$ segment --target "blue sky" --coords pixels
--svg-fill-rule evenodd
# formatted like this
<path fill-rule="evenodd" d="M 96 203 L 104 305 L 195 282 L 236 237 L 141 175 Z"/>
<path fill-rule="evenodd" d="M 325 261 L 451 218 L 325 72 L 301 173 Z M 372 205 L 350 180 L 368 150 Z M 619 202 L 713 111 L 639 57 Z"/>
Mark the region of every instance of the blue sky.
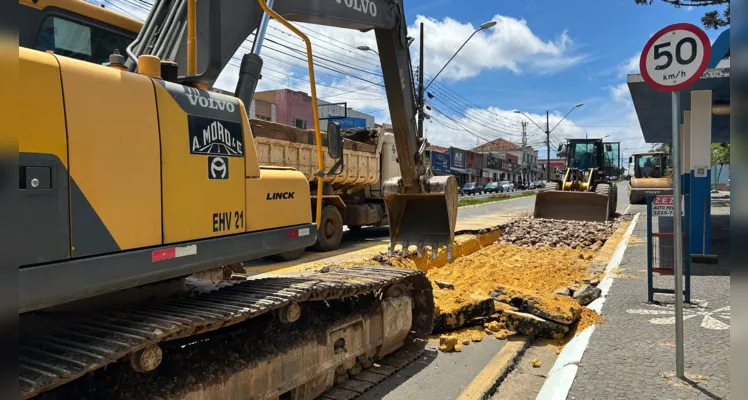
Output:
<path fill-rule="evenodd" d="M 689 22 L 701 27 L 700 18 L 708 8 L 676 8 L 657 0 L 650 6 L 637 6 L 633 0 L 567 0 L 563 1 L 515 0 L 490 1 L 466 0 L 406 0 L 405 8 L 410 36 L 417 38 L 419 22 L 425 25 L 425 69 L 428 82 L 479 25 L 489 20 L 497 21 L 496 26 L 477 33 L 441 74 L 430 90 L 435 98 L 429 99 L 431 119 L 426 123 L 427 137 L 434 144 L 468 149 L 499 137 L 519 143 L 522 117 L 511 110 L 524 110 L 536 123 L 543 124 L 548 109 L 552 128 L 577 102 L 586 104 L 576 110 L 552 133 L 552 148 L 568 137 L 601 137 L 609 134 L 608 140 L 621 140 L 625 158 L 633 151 L 652 147 L 644 143 L 626 84 L 626 73 L 638 73 L 638 54 L 651 35 L 667 25 L 678 22 Z M 374 34 L 317 25 L 297 24 L 312 37 L 315 59 L 322 64 L 315 68 L 318 97 L 333 102 L 346 101 L 350 107 L 376 115 L 377 122 L 390 122 L 377 55 L 357 50 L 355 46 L 364 45 L 377 49 Z M 262 53 L 266 66 L 258 90 L 288 87 L 309 93 L 309 80 L 302 54 L 296 52 L 304 45 L 285 28 L 272 21 Z M 146 15 L 143 9 L 133 9 L 132 4 L 144 4 L 139 0 L 89 0 L 97 3 L 114 4 L 142 20 Z M 237 77 L 237 66 L 228 65 L 215 86 L 233 91 Z M 528 143 L 545 155 L 544 135 L 531 121 L 528 126 Z M 411 46 L 413 65 L 418 65 L 418 39 Z M 251 45 L 251 35 L 236 55 L 236 63 Z M 721 31 L 706 32 L 713 41 Z"/>

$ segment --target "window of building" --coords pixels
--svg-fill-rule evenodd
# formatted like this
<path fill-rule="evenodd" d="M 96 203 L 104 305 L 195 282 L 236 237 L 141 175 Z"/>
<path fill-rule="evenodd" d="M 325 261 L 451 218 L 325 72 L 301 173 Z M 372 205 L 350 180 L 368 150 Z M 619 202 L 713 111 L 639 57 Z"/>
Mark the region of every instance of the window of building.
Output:
<path fill-rule="evenodd" d="M 42 51 L 52 50 L 56 54 L 100 64 L 108 61 L 115 48 L 124 56 L 126 47 L 131 43 L 132 39 L 124 35 L 93 26 L 89 26 L 55 16 L 51 16 L 45 19 L 39 31 L 35 45 L 35 49 Z"/>
<path fill-rule="evenodd" d="M 291 125 L 302 129 L 307 129 L 307 121 L 293 117 L 291 119 Z"/>
<path fill-rule="evenodd" d="M 257 119 L 268 121 L 271 121 L 271 118 L 266 116 L 261 115 L 257 114 L 259 115 L 256 115 Z"/>

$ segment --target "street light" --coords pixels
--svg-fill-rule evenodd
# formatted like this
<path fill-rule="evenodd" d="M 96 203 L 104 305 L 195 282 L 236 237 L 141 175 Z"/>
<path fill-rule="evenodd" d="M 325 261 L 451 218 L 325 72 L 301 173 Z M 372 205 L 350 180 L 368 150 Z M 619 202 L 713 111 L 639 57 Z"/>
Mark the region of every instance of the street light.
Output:
<path fill-rule="evenodd" d="M 497 21 L 492 20 L 482 23 L 479 28 L 474 31 L 465 41 L 460 47 L 454 54 L 440 70 L 430 81 L 428 85 L 423 89 L 425 91 L 436 79 L 439 75 L 452 60 L 460 51 L 471 38 L 478 32 L 482 30 L 490 28 L 496 25 Z"/>
<path fill-rule="evenodd" d="M 550 172 L 550 133 L 575 109 L 583 106 L 583 103 L 578 103 L 551 129 L 549 126 L 549 111 L 546 112 L 546 127 L 544 128 L 539 125 L 523 112 L 519 110 L 513 110 L 514 113 L 522 114 L 541 130 L 546 133 L 547 157 L 547 181 L 551 181 Z"/>
<path fill-rule="evenodd" d="M 357 49 L 364 51 L 369 51 L 373 52 L 378 55 L 379 55 L 379 53 L 373 49 L 365 45 L 360 45 L 362 46 L 357 46 Z"/>

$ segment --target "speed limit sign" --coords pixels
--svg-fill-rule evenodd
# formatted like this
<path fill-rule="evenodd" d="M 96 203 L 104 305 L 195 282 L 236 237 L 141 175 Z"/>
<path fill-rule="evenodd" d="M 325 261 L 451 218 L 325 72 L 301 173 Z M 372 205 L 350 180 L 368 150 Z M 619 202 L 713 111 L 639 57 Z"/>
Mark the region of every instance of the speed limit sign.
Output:
<path fill-rule="evenodd" d="M 646 44 L 642 52 L 640 60 L 640 70 L 642 77 L 648 85 L 659 91 L 670 92 L 675 92 L 686 88 L 699 79 L 706 69 L 711 56 L 711 44 L 706 34 L 701 29 L 694 25 L 686 23 L 678 23 L 666 27 L 654 34 Z"/>

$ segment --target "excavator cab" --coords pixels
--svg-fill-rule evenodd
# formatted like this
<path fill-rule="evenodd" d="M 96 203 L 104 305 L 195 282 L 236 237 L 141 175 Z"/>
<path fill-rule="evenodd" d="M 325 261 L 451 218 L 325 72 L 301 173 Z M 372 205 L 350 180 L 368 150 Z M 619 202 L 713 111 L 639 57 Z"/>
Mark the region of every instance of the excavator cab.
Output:
<path fill-rule="evenodd" d="M 592 221 L 606 221 L 610 218 L 614 217 L 617 204 L 617 191 L 615 186 L 604 173 L 605 152 L 610 150 L 610 144 L 604 143 L 602 139 L 568 139 L 567 144 L 559 147 L 559 154 L 565 154 L 567 167 L 562 180 L 548 181 L 545 190 L 537 194 L 534 211 L 534 217 L 554 219 Z"/>

